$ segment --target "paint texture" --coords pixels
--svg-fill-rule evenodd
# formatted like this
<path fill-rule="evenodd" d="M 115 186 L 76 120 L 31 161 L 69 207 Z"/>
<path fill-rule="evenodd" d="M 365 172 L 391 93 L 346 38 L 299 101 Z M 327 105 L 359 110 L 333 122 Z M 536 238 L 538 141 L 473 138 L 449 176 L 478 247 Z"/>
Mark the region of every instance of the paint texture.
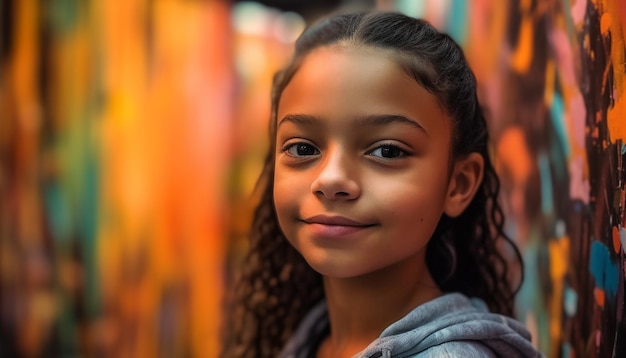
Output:
<path fill-rule="evenodd" d="M 61 0 L 49 1 L 19 0 L 0 3 L 0 192 L 0 357 L 209 357 L 217 355 L 223 268 L 226 196 L 222 185 L 226 171 L 227 151 L 231 111 L 232 63 L 228 53 L 229 8 L 220 2 L 177 2 L 140 0 L 119 2 Z"/>

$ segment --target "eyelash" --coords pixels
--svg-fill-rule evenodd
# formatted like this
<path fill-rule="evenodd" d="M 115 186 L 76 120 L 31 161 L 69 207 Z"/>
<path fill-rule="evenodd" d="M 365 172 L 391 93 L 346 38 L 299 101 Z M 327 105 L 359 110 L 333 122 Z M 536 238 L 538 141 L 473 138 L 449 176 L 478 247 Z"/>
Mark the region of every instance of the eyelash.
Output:
<path fill-rule="evenodd" d="M 384 143 L 367 152 L 367 155 L 388 160 L 391 160 L 408 156 L 410 153 L 399 146 L 394 144 L 388 143 Z M 299 158 L 307 157 L 317 155 L 321 153 L 314 145 L 304 142 L 298 142 L 296 143 L 290 143 L 286 145 L 281 148 L 281 152 L 286 154 L 292 157 Z M 297 150 L 302 149 L 312 150 L 314 153 L 306 154 L 299 154 L 290 152 L 293 149 Z M 383 156 L 383 150 L 390 150 L 397 151 L 396 155 L 391 157 L 387 157 Z M 374 155 L 373 153 L 377 151 L 381 151 L 380 155 Z"/>
<path fill-rule="evenodd" d="M 389 143 L 385 143 L 378 146 L 372 150 L 366 153 L 368 154 L 368 155 L 388 160 L 392 159 L 390 160 L 401 158 L 410 155 L 410 153 L 399 146 L 394 144 Z M 398 152 L 397 156 L 390 157 L 386 157 L 382 156 L 382 152 L 384 150 L 393 150 Z M 381 155 L 380 156 L 376 156 L 372 154 L 376 151 L 380 151 L 379 150 L 381 151 Z"/>
<path fill-rule="evenodd" d="M 282 152 L 292 157 L 299 158 L 303 158 L 301 157 L 316 155 L 320 153 L 319 149 L 317 149 L 314 145 L 304 142 L 298 142 L 294 143 L 290 143 L 286 145 L 281 148 L 281 152 Z M 290 152 L 290 149 L 296 148 L 297 151 L 298 147 L 299 146 L 306 146 L 310 149 L 314 149 L 312 150 L 316 153 L 313 154 L 305 155 L 298 155 Z"/>

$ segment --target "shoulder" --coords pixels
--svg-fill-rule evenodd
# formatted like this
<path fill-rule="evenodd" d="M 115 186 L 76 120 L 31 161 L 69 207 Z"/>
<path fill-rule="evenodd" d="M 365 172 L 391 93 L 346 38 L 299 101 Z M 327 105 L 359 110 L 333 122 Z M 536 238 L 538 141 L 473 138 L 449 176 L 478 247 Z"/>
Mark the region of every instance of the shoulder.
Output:
<path fill-rule="evenodd" d="M 414 356 L 414 357 L 425 358 L 433 358 L 437 357 L 446 358 L 486 358 L 497 357 L 498 355 L 485 345 L 479 342 L 465 341 L 456 341 L 454 342 L 449 342 L 434 346 Z"/>
<path fill-rule="evenodd" d="M 407 315 L 384 330 L 379 338 L 366 349 L 363 356 L 369 357 L 376 352 L 388 352 L 388 357 L 497 357 L 535 357 L 539 355 L 531 342 L 530 335 L 521 322 L 505 316 L 489 312 L 485 304 L 477 299 L 470 299 L 460 294 L 447 294 L 417 307 Z"/>

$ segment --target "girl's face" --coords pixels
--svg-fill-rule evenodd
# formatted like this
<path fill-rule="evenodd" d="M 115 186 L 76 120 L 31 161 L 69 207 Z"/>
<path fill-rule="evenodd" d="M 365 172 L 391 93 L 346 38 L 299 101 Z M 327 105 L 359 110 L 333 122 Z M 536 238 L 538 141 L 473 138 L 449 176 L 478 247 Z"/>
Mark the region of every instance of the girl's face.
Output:
<path fill-rule="evenodd" d="M 434 97 L 409 76 L 394 62 L 392 54 L 376 49 L 332 46 L 317 49 L 307 56 L 282 94 L 278 107 L 274 189 L 274 198 L 279 224 L 287 238 L 315 270 L 326 276 L 343 278 L 356 277 L 408 262 L 425 267 L 424 256 L 426 245 L 445 209 L 449 194 L 449 159 L 451 144 L 451 122 Z"/>

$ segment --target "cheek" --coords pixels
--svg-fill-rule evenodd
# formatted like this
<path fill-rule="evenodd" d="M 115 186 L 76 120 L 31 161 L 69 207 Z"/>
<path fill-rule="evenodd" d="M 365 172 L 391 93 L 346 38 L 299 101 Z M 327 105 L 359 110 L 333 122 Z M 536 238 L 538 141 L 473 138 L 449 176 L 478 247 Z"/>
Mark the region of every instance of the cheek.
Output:
<path fill-rule="evenodd" d="M 279 171 L 275 172 L 274 187 L 274 193 L 273 191 L 274 202 L 278 218 L 282 226 L 286 219 L 287 215 L 292 216 L 296 214 L 299 202 L 304 194 L 304 189 L 302 180 L 297 180 L 296 176 L 292 175 L 283 174 Z"/>
<path fill-rule="evenodd" d="M 441 185 L 425 185 L 415 184 L 409 185 L 405 182 L 389 186 L 387 190 L 381 192 L 379 199 L 380 207 L 386 208 L 387 216 L 389 220 L 397 221 L 398 225 L 405 227 L 409 226 L 418 227 L 423 227 L 424 225 L 435 226 L 443 212 L 445 196 L 445 190 Z"/>

